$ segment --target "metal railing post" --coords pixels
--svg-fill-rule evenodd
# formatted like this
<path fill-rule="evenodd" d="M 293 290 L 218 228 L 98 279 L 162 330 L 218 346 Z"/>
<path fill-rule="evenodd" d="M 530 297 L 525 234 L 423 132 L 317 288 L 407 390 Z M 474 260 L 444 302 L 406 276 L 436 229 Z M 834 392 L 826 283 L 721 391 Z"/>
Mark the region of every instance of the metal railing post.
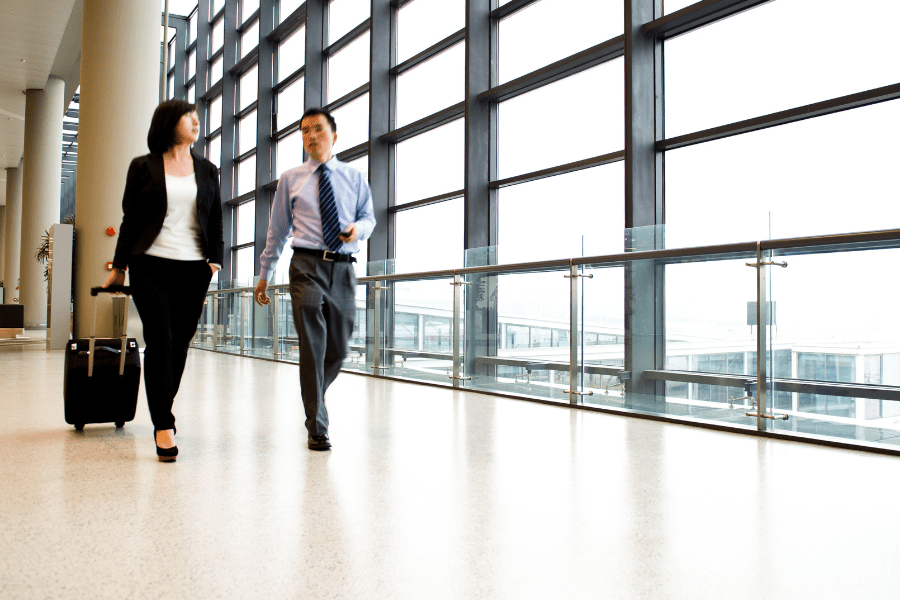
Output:
<path fill-rule="evenodd" d="M 246 298 L 249 294 L 245 292 L 240 293 L 240 320 L 238 325 L 239 329 L 240 345 L 240 354 L 244 355 L 246 350 L 245 343 L 245 324 L 247 323 L 246 314 Z"/>
<path fill-rule="evenodd" d="M 570 261 L 569 272 L 565 277 L 570 279 L 570 328 L 569 332 L 570 342 L 569 367 L 569 390 L 570 404 L 580 404 L 582 395 L 592 395 L 593 391 L 587 392 L 581 391 L 582 384 L 578 356 L 579 307 L 578 296 L 578 282 L 580 277 L 592 278 L 593 274 L 585 275 L 578 273 L 578 267 Z"/>
<path fill-rule="evenodd" d="M 377 373 L 382 370 L 389 369 L 390 365 L 382 366 L 381 355 L 382 351 L 381 344 L 381 337 L 382 317 L 381 313 L 382 299 L 382 290 L 388 290 L 388 286 L 381 286 L 379 280 L 375 280 L 375 284 L 373 288 L 374 292 L 373 331 L 373 370 Z"/>
<path fill-rule="evenodd" d="M 277 359 L 278 357 L 283 355 L 284 353 L 280 351 L 280 328 L 279 313 L 280 297 L 283 293 L 276 290 L 273 293 L 272 303 L 273 307 L 273 357 Z"/>
<path fill-rule="evenodd" d="M 747 266 L 755 267 L 757 274 L 757 301 L 756 314 L 757 336 L 756 342 L 757 360 L 757 387 L 756 412 L 746 412 L 746 416 L 757 417 L 757 431 L 767 431 L 766 419 L 781 419 L 786 420 L 790 417 L 786 413 L 781 415 L 767 414 L 767 374 L 766 365 L 767 359 L 766 336 L 768 328 L 768 304 L 766 291 L 767 283 L 767 270 L 769 266 L 776 265 L 786 269 L 787 262 L 764 261 L 764 252 L 761 247 L 761 242 L 757 242 L 756 263 L 747 263 Z"/>
<path fill-rule="evenodd" d="M 219 343 L 219 306 L 220 294 L 217 293 L 213 295 L 213 350 L 222 346 Z"/>

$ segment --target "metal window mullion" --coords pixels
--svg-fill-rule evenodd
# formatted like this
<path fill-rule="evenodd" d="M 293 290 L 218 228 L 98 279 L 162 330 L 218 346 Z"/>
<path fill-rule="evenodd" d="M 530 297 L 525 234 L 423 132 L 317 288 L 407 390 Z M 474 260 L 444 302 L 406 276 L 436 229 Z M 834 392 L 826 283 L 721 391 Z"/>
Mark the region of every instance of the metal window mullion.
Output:
<path fill-rule="evenodd" d="M 235 178 L 234 151 L 235 133 L 237 122 L 235 116 L 236 106 L 237 77 L 230 72 L 236 61 L 237 30 L 231 24 L 235 24 L 237 15 L 237 2 L 225 2 L 224 16 L 218 17 L 224 19 L 224 32 L 222 89 L 221 152 L 220 163 L 221 193 L 223 204 L 234 197 L 236 177 Z M 234 216 L 232 210 L 223 210 L 223 228 L 226 233 L 226 246 L 231 246 L 233 231 L 232 225 Z M 223 270 L 229 279 L 234 279 L 234 267 L 231 253 L 226 253 L 223 262 Z"/>
<path fill-rule="evenodd" d="M 308 2 L 306 4 L 306 21 L 305 62 L 306 72 L 304 80 L 304 108 L 323 106 L 325 102 L 327 81 L 327 62 L 324 56 L 325 30 L 327 26 L 325 11 L 326 2 Z"/>
<path fill-rule="evenodd" d="M 304 64 L 295 71 L 273 85 L 273 92 L 276 94 L 280 93 L 289 86 L 295 83 L 305 75 L 306 65 Z M 277 58 L 273 58 L 273 62 L 277 62 Z M 273 74 L 275 71 L 275 67 L 273 64 Z M 274 50 L 277 46 L 273 47 Z"/>
<path fill-rule="evenodd" d="M 368 18 L 342 37 L 323 49 L 324 57 L 331 57 L 339 52 L 370 31 L 371 27 L 371 18 Z"/>
<path fill-rule="evenodd" d="M 275 43 L 268 40 L 269 35 L 275 28 L 274 18 L 275 0 L 260 0 L 259 19 L 258 64 L 258 98 L 256 104 L 257 131 L 256 148 L 257 153 L 255 190 L 256 194 L 254 241 L 256 257 L 262 254 L 266 245 L 269 212 L 272 194 L 264 189 L 264 183 L 269 181 L 273 174 L 275 143 L 273 136 L 274 81 Z M 260 265 L 258 259 L 254 265 L 254 275 L 259 275 Z"/>
<path fill-rule="evenodd" d="M 492 180 L 489 185 L 493 189 L 498 189 L 518 184 L 531 182 L 550 177 L 574 172 L 581 170 L 623 161 L 625 157 L 625 152 L 623 150 L 582 160 L 564 164 L 541 170 L 499 180 Z"/>

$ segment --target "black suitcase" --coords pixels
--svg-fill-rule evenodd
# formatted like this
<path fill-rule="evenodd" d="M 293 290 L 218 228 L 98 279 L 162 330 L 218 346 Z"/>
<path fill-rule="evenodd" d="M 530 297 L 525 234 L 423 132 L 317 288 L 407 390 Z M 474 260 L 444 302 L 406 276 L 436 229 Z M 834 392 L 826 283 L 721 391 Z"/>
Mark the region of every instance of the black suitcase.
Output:
<path fill-rule="evenodd" d="M 95 298 L 94 319 L 91 338 L 72 340 L 66 346 L 65 363 L 64 396 L 65 421 L 81 431 L 86 423 L 115 423 L 116 427 L 123 427 L 125 422 L 132 421 L 135 417 L 141 370 L 140 355 L 136 339 L 127 337 L 127 311 L 125 318 L 125 327 L 121 338 L 95 338 L 96 326 L 96 302 Z M 123 292 L 130 295 L 130 288 L 125 286 L 111 286 L 107 288 L 91 288 L 91 295 L 95 296 L 101 292 Z"/>

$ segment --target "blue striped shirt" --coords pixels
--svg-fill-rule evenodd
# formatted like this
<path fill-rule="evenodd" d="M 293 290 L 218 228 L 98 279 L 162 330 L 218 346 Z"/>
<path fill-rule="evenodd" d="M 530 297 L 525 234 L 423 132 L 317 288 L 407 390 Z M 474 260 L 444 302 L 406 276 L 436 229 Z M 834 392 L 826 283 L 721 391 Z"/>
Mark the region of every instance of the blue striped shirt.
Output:
<path fill-rule="evenodd" d="M 291 247 L 302 247 L 316 249 L 327 249 L 323 238 L 319 205 L 319 175 L 316 171 L 322 163 L 311 159 L 297 167 L 284 172 L 280 177 L 272 206 L 266 246 L 260 258 L 260 280 L 270 281 L 287 239 L 291 236 Z M 359 252 L 359 243 L 369 238 L 375 226 L 375 220 L 370 188 L 362 173 L 333 157 L 324 164 L 330 172 L 330 181 L 334 191 L 341 231 L 351 223 L 356 223 L 358 240 L 352 243 L 344 243 L 339 252 L 350 254 Z"/>

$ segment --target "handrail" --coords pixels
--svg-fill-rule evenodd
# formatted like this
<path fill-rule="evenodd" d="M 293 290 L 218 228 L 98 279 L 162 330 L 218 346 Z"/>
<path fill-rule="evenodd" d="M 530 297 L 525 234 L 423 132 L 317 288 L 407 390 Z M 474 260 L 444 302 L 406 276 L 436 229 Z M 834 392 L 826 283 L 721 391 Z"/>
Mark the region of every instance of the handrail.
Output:
<path fill-rule="evenodd" d="M 854 233 L 801 237 L 671 249 L 645 250 L 603 255 L 518 263 L 469 267 L 431 271 L 396 274 L 386 274 L 360 277 L 356 280 L 360 283 L 383 281 L 396 281 L 453 278 L 456 274 L 461 276 L 480 274 L 530 272 L 569 268 L 571 266 L 591 265 L 622 266 L 627 263 L 645 260 L 663 261 L 673 263 L 697 258 L 720 259 L 725 255 L 755 253 L 758 246 L 763 250 L 794 250 L 836 245 L 846 246 L 842 250 L 852 250 L 854 245 L 882 241 L 895 243 L 888 246 L 900 247 L 900 229 L 891 229 Z M 253 286 L 215 290 L 207 292 L 241 291 L 254 290 Z M 277 284 L 270 287 L 281 287 L 289 284 Z"/>
<path fill-rule="evenodd" d="M 649 394 L 656 403 L 659 395 L 676 404 L 697 402 L 705 411 L 717 406 L 696 398 L 668 398 L 668 389 L 656 382 L 696 383 L 744 390 L 744 394 L 728 403 L 728 409 L 739 408 L 722 419 L 735 424 L 734 418 L 756 417 L 756 431 L 767 434 L 776 432 L 775 420 L 813 418 L 797 406 L 797 397 L 792 398 L 793 409 L 776 406 L 772 393 L 808 394 L 900 402 L 900 386 L 776 377 L 769 367 L 770 346 L 767 341 L 770 311 L 774 309 L 768 279 L 773 266 L 788 266 L 775 256 L 783 256 L 900 248 L 900 229 L 895 229 L 680 248 L 641 249 L 645 237 L 647 246 L 662 245 L 664 231 L 654 226 L 636 230 L 624 243 L 635 250 L 605 255 L 406 273 L 378 274 L 356 279 L 367 288 L 364 344 L 352 346 L 359 354 L 348 369 L 388 377 L 406 377 L 460 388 L 503 390 L 523 398 L 535 396 L 516 387 L 523 383 L 540 388 L 536 395 L 557 402 L 566 397 L 572 405 L 599 404 L 582 398 L 600 392 L 602 399 L 615 389 L 612 405 L 634 408 L 644 402 L 642 394 Z M 628 358 L 629 321 L 625 315 L 625 343 L 614 357 L 622 366 L 597 364 L 612 353 L 585 351 L 593 342 L 577 341 L 585 326 L 577 310 L 584 296 L 575 278 L 593 276 L 578 269 L 582 266 L 597 268 L 620 267 L 647 261 L 653 266 L 720 260 L 755 268 L 756 323 L 755 344 L 751 352 L 757 356 L 755 374 L 731 374 L 647 368 L 660 362 L 642 364 Z M 557 271 L 569 278 L 568 356 L 559 347 L 553 353 L 509 352 L 499 340 L 506 334 L 496 313 L 485 313 L 487 326 L 497 325 L 498 341 L 463 343 L 461 331 L 476 331 L 465 322 L 467 305 L 462 292 L 466 276 L 545 272 Z M 446 280 L 454 285 L 450 351 L 443 346 L 426 350 L 419 330 L 419 342 L 414 349 L 393 348 L 393 337 L 380 335 L 383 328 L 391 328 L 390 312 L 399 307 L 381 300 L 391 289 L 385 282 Z M 206 331 L 200 346 L 217 351 L 223 347 L 237 354 L 237 339 L 245 356 L 246 295 L 255 287 L 244 286 L 209 290 L 212 340 Z M 273 347 L 263 359 L 284 361 L 282 327 L 276 302 L 267 310 L 264 322 L 254 315 L 253 320 L 272 336 L 252 334 Z M 290 283 L 270 285 L 271 293 L 283 296 Z M 640 269 L 622 274 L 626 279 L 645 276 L 646 271 Z M 236 294 L 241 296 L 241 303 L 220 301 Z M 368 267 L 383 271 L 387 265 L 373 262 Z M 831 419 L 843 423 L 841 414 Z M 531 377 L 537 371 L 549 373 Z"/>

